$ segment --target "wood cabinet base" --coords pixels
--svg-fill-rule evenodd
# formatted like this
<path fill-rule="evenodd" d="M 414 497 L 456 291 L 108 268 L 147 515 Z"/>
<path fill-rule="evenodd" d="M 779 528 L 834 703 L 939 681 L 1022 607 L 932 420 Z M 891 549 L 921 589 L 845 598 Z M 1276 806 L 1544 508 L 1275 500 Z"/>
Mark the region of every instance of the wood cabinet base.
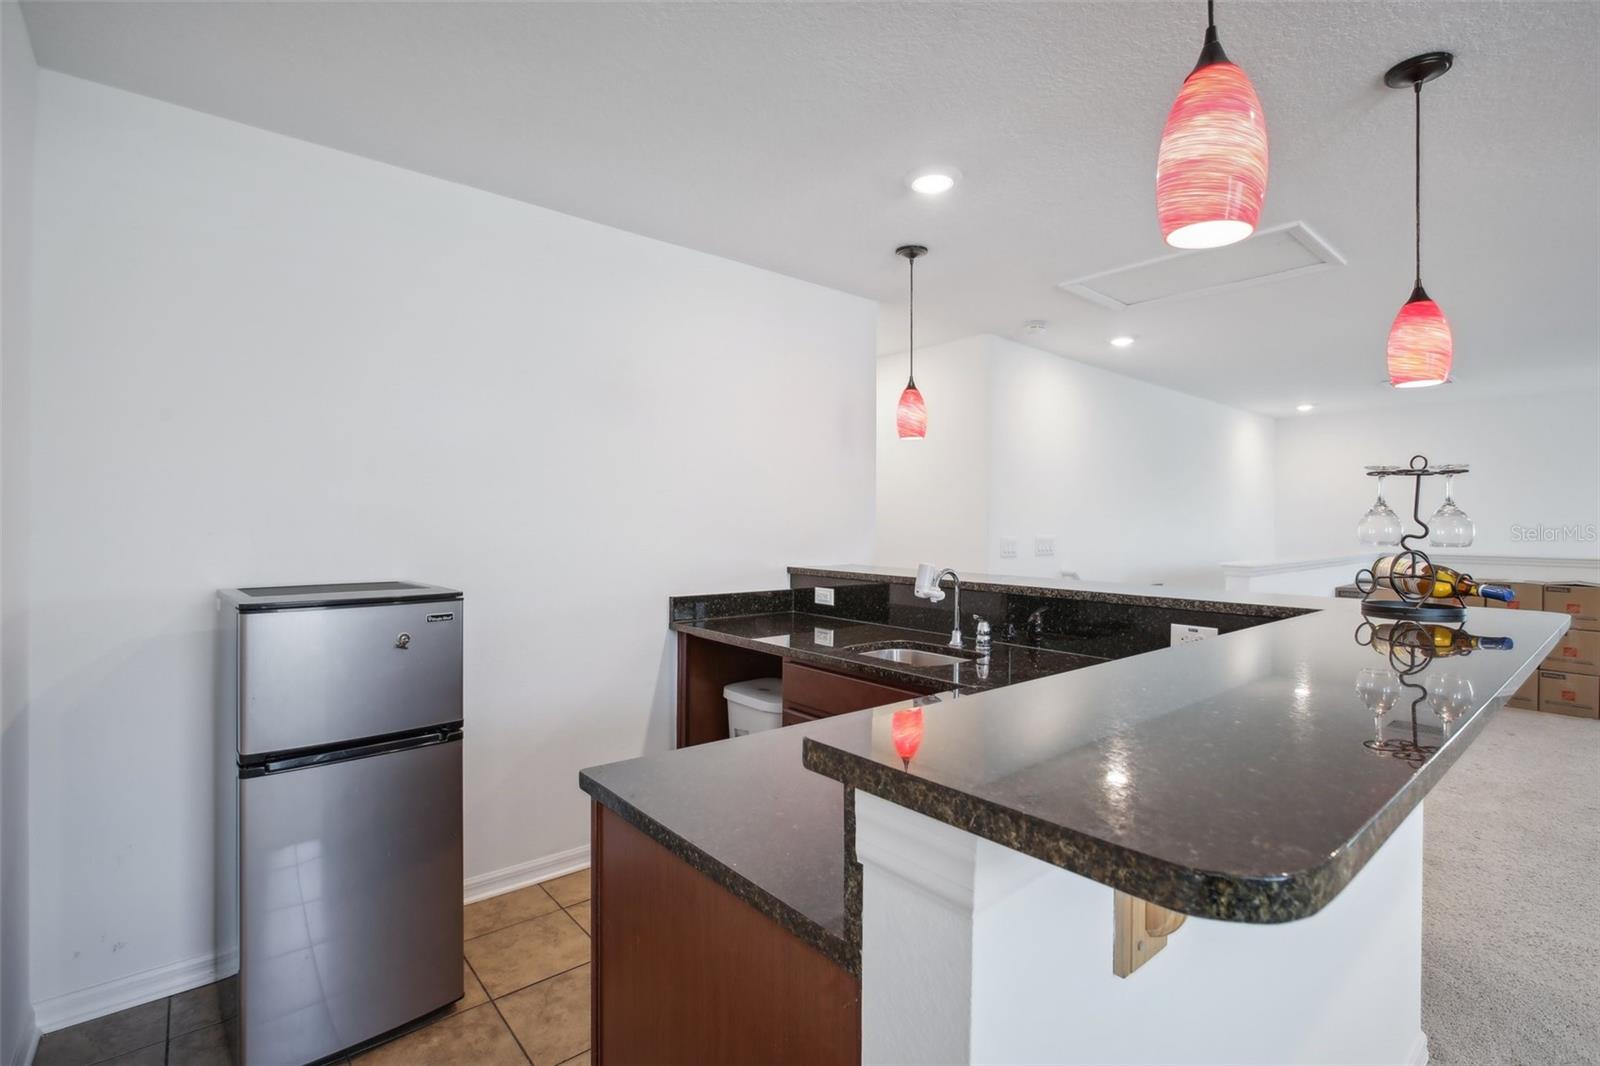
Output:
<path fill-rule="evenodd" d="M 592 804 L 593 933 L 592 1044 L 596 1063 L 618 1066 L 655 1063 L 800 1064 L 855 1063 L 860 1061 L 860 983 L 855 977 L 601 805 Z"/>

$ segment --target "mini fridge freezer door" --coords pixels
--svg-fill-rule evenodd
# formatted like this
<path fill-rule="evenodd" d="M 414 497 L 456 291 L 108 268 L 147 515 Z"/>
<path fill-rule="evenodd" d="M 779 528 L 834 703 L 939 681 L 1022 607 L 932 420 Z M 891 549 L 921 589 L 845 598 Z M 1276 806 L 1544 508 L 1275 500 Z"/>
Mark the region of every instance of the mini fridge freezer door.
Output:
<path fill-rule="evenodd" d="M 435 740 L 386 754 L 240 778 L 240 927 L 241 949 L 239 1039 L 243 1066 L 281 1066 L 309 1062 L 383 1033 L 456 1000 L 462 996 L 462 813 L 461 742 Z"/>
<path fill-rule="evenodd" d="M 328 608 L 293 609 L 240 613 L 238 622 L 239 692 L 238 753 L 245 761 L 260 755 L 353 742 L 462 720 L 462 648 L 463 602 L 458 600 Z"/>

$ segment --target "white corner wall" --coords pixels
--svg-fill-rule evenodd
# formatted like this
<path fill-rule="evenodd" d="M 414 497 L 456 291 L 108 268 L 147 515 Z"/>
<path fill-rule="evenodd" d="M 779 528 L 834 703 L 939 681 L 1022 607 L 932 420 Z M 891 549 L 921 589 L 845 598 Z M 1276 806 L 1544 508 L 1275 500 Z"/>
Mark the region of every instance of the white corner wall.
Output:
<path fill-rule="evenodd" d="M 30 1053 L 34 1032 L 29 980 L 28 701 L 25 530 L 22 519 L 27 470 L 27 367 L 30 332 L 30 290 L 35 90 L 38 74 L 19 3 L 9 0 L 0 4 L 0 1064 L 21 1064 Z"/>
<path fill-rule="evenodd" d="M 786 586 L 785 564 L 863 559 L 872 545 L 875 305 L 855 297 L 47 71 L 40 79 L 32 459 L 33 997 L 60 1017 L 98 982 L 136 980 L 211 953 L 213 589 L 228 585 L 399 577 L 457 586 L 467 591 L 466 864 L 471 878 L 511 877 L 587 845 L 589 822 L 578 769 L 670 745 L 675 649 L 666 626 L 668 594 Z"/>
<path fill-rule="evenodd" d="M 918 352 L 917 377 L 929 407 L 929 434 L 923 442 L 899 442 L 893 433 L 894 406 L 905 379 L 905 354 L 880 358 L 878 404 L 878 563 L 900 566 L 923 561 L 999 574 L 1053 577 L 1070 570 L 1091 581 L 1221 585 L 1221 562 L 1272 550 L 1273 420 L 1082 364 L 1002 338 L 982 335 Z M 1038 537 L 1054 537 L 1054 556 L 1035 555 Z M 1004 558 L 1000 542 L 1008 537 L 1016 540 L 1017 555 Z"/>
<path fill-rule="evenodd" d="M 993 351 L 989 570 L 997 572 L 1058 577 L 1063 570 L 1077 572 L 1084 580 L 1198 586 L 1220 584 L 1219 562 L 1271 549 L 1274 423 L 1268 418 L 1085 365 L 1004 339 L 990 338 Z M 1054 536 L 1055 556 L 1041 559 L 1033 551 L 1036 536 Z M 999 538 L 1016 537 L 1018 557 L 1004 560 L 999 553 Z"/>
<path fill-rule="evenodd" d="M 1438 462 L 1467 462 L 1473 470 L 1456 485 L 1456 502 L 1473 517 L 1477 532 L 1472 554 L 1600 559 L 1600 389 L 1480 402 L 1426 402 L 1398 414 L 1395 410 L 1307 416 L 1280 420 L 1277 435 L 1277 555 L 1281 560 L 1359 553 L 1354 527 L 1374 500 L 1376 484 L 1362 472 L 1366 464 L 1405 463 L 1419 452 Z M 1385 486 L 1389 504 L 1406 518 L 1411 514 L 1409 487 L 1394 479 Z M 1423 516 L 1431 514 L 1442 498 L 1442 485 L 1430 484 L 1424 489 Z"/>

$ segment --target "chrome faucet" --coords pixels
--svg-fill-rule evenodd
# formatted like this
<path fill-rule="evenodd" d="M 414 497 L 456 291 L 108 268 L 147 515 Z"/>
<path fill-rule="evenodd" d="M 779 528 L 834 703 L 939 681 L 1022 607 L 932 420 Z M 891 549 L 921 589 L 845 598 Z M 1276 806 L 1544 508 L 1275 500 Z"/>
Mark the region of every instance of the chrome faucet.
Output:
<path fill-rule="evenodd" d="M 936 603 L 943 599 L 943 593 L 939 586 L 947 575 L 952 581 L 954 586 L 953 615 L 953 627 L 948 647 L 957 648 L 962 646 L 963 636 L 960 624 L 960 577 L 953 569 L 945 568 L 933 574 L 932 567 L 925 565 L 920 566 L 913 594 Z"/>

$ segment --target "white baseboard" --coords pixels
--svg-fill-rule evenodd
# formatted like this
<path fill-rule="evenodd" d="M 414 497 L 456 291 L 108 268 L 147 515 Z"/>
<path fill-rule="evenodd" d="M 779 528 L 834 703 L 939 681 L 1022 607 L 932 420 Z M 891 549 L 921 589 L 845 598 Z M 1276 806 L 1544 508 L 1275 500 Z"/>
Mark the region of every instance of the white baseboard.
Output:
<path fill-rule="evenodd" d="M 34 1004 L 35 1028 L 42 1033 L 49 1033 L 92 1019 L 211 983 L 237 970 L 237 956 L 231 952 L 223 956 L 206 954 L 157 967 L 43 1001 Z"/>
<path fill-rule="evenodd" d="M 25 1023 L 29 1034 L 16 1048 L 9 1061 L 9 1066 L 31 1066 L 36 1054 L 39 1041 L 42 1034 L 36 1022 L 34 1012 L 30 1006 Z"/>
<path fill-rule="evenodd" d="M 34 1004 L 34 1035 L 23 1057 L 9 1066 L 28 1066 L 39 1035 L 208 984 L 237 971 L 237 955 L 231 952 L 224 956 L 204 955 L 161 966 L 39 1002 Z M 590 848 L 586 845 L 468 878 L 463 885 L 463 901 L 468 904 L 588 867 L 590 860 Z"/>
<path fill-rule="evenodd" d="M 545 880 L 582 869 L 590 865 L 590 846 L 585 845 L 469 878 L 464 885 L 464 902 L 470 903 L 505 893 Z"/>

